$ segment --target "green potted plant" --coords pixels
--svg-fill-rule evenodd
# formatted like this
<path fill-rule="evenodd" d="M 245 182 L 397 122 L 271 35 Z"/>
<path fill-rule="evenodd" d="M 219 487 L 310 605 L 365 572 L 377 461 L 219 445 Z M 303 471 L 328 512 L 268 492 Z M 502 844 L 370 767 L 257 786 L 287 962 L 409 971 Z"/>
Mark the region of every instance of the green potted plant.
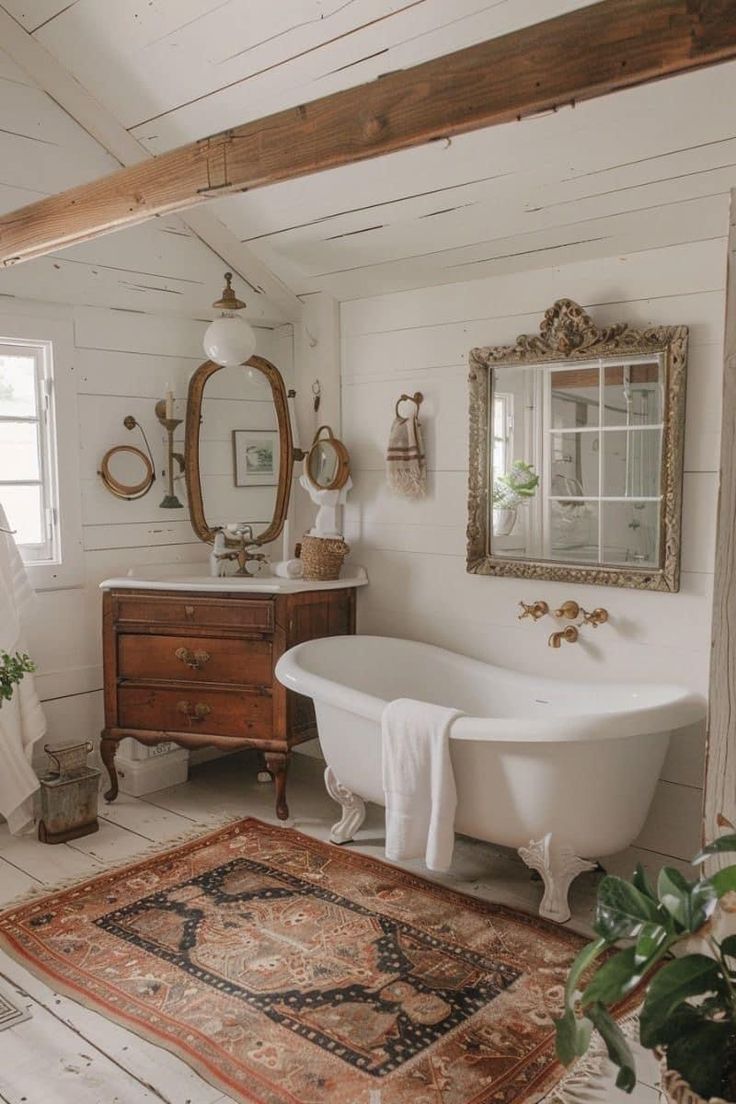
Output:
<path fill-rule="evenodd" d="M 655 1051 L 661 1059 L 662 1086 L 670 1104 L 736 1103 L 736 865 L 727 866 L 706 877 L 688 880 L 677 869 L 663 867 L 654 887 L 639 864 L 631 881 L 606 875 L 599 884 L 593 925 L 597 938 L 580 952 L 567 979 L 564 1014 L 556 1023 L 558 1058 L 568 1066 L 587 1052 L 594 1027 L 602 1037 L 611 1060 L 618 1068 L 617 1087 L 631 1093 L 636 1082 L 633 1056 L 627 1040 L 607 1009 L 648 983 L 639 1016 L 640 1044 Z M 736 833 L 721 836 L 696 856 L 693 866 L 714 855 L 736 851 Z M 623 942 L 616 954 L 606 953 Z M 590 973 L 603 954 L 606 959 Z"/>
<path fill-rule="evenodd" d="M 12 655 L 4 651 L 0 651 L 0 708 L 4 701 L 8 701 L 12 698 L 14 686 L 20 683 L 26 673 L 31 673 L 36 669 L 34 664 L 26 653 L 17 652 Z"/>
<path fill-rule="evenodd" d="M 522 461 L 514 461 L 508 472 L 494 478 L 492 490 L 493 536 L 505 536 L 512 532 L 516 520 L 518 508 L 535 495 L 541 477 L 534 471 L 533 465 Z"/>

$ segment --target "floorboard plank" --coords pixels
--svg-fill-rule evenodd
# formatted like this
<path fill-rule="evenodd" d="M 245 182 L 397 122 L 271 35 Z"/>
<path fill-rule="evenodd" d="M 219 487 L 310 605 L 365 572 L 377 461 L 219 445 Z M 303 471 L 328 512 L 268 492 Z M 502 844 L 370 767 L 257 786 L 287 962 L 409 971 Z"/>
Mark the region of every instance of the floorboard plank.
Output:
<path fill-rule="evenodd" d="M 37 1008 L 45 1010 L 78 1039 L 83 1050 L 85 1043 L 110 1059 L 136 1082 L 151 1092 L 154 1100 L 164 1100 L 173 1104 L 213 1104 L 222 1098 L 220 1092 L 173 1055 L 55 991 L 44 982 L 4 953 L 0 951 L 0 974 L 27 1003 L 31 1002 L 35 1016 Z M 133 1097 L 136 1101 L 147 1099 L 143 1097 Z M 105 1097 L 99 1104 L 108 1104 Z M 0 1035 L 0 1049 L 3 1041 Z"/>

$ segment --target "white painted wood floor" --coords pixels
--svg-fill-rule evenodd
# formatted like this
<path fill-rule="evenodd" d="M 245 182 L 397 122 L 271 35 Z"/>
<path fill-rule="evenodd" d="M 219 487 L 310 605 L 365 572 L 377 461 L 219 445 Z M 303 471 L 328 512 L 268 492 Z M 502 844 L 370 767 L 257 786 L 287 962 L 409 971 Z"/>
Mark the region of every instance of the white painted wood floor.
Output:
<path fill-rule="evenodd" d="M 32 1019 L 0 1033 L 0 1104 L 230 1104 L 230 1100 L 204 1081 L 176 1057 L 58 994 L 0 951 L 0 977 L 32 1012 Z M 208 830 L 235 815 L 253 815 L 275 823 L 271 785 L 258 785 L 254 758 L 247 752 L 195 767 L 189 782 L 137 799 L 121 795 L 115 804 L 101 807 L 100 832 L 68 844 L 48 847 L 31 837 L 14 838 L 0 825 L 0 907 L 20 895 L 71 878 L 82 878 L 131 860 L 149 848 L 201 827 Z M 467 893 L 531 911 L 536 910 L 541 891 L 519 859 L 509 851 L 464 839 L 458 841 L 452 874 L 438 879 Z M 288 795 L 293 816 L 290 825 L 325 840 L 337 808 L 323 790 L 321 762 L 298 754 L 292 768 Z M 637 1060 L 640 1082 L 631 1098 L 619 1093 L 613 1085 L 590 1094 L 590 1104 L 630 1100 L 635 1104 L 660 1104 L 656 1065 L 650 1054 L 640 1051 Z M 374 857 L 383 857 L 383 810 L 373 806 L 354 847 Z M 573 926 L 584 931 L 594 894 L 595 875 L 583 875 L 572 888 Z M 628 852 L 607 864 L 612 871 L 628 873 L 638 857 L 646 861 L 646 853 Z M 420 862 L 406 865 L 426 875 Z"/>

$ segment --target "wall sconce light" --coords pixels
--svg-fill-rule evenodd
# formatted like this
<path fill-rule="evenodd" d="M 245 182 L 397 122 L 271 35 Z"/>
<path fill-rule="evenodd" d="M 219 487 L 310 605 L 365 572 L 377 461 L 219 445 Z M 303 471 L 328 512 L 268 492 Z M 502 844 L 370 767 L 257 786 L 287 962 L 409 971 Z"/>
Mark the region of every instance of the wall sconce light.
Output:
<path fill-rule="evenodd" d="M 211 305 L 223 313 L 211 323 L 205 332 L 203 342 L 205 353 L 210 360 L 224 367 L 235 367 L 243 364 L 250 359 L 256 349 L 256 335 L 250 324 L 235 313 L 245 308 L 246 304 L 237 298 L 231 285 L 232 273 L 226 272 L 225 277 L 226 284 L 221 297 Z"/>

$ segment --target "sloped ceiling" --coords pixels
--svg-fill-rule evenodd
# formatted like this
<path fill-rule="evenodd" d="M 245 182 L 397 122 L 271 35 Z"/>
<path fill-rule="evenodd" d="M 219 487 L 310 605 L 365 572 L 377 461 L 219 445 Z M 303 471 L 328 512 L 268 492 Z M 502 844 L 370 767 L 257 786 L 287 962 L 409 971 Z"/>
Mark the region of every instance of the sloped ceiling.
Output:
<path fill-rule="evenodd" d="M 724 236 L 729 190 L 736 182 L 736 64 L 730 63 L 504 126 L 212 203 L 218 218 L 299 295 L 324 289 L 341 300 L 409 287 L 437 284 Z M 0 0 L 1 4 L 147 149 L 155 153 L 243 122 L 583 6 L 584 0 L 331 0 L 117 0 Z"/>

